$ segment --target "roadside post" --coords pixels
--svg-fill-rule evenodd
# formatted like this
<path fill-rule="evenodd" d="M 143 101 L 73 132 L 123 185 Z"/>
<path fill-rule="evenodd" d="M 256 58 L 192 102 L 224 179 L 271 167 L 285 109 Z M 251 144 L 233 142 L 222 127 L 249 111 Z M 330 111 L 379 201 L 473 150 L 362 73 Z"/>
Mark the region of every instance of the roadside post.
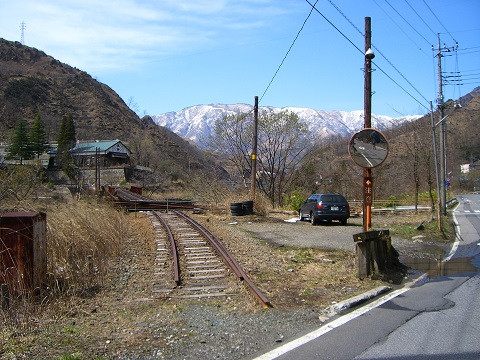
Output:
<path fill-rule="evenodd" d="M 363 210 L 363 216 L 364 232 L 353 236 L 356 247 L 358 275 L 361 279 L 372 274 L 382 272 L 385 268 L 385 264 L 391 263 L 392 251 L 391 242 L 388 233 L 376 231 L 371 231 L 371 208 L 373 196 L 373 188 L 372 169 L 382 163 L 386 158 L 388 154 L 388 143 L 383 134 L 376 130 L 369 128 L 365 128 L 352 136 L 349 145 L 349 152 L 353 161 L 364 169 L 363 185 L 363 195 L 364 199 Z"/>
<path fill-rule="evenodd" d="M 258 96 L 254 96 L 254 122 L 253 143 L 251 157 L 251 166 L 252 170 L 251 177 L 251 201 L 255 202 L 256 190 L 256 183 L 257 161 L 257 153 L 258 131 L 258 100 L 259 102 Z"/>
<path fill-rule="evenodd" d="M 371 119 L 372 75 L 372 61 L 375 55 L 371 48 L 371 17 L 365 17 L 365 42 L 364 65 L 364 128 L 353 135 L 349 143 L 348 150 L 353 161 L 363 169 L 363 233 L 352 235 L 356 246 L 358 277 L 363 278 L 375 273 L 383 272 L 393 260 L 394 249 L 393 250 L 388 232 L 370 231 L 372 223 L 373 178 L 372 173 L 373 168 L 380 165 L 386 158 L 388 154 L 388 142 L 382 133 L 372 128 Z"/>

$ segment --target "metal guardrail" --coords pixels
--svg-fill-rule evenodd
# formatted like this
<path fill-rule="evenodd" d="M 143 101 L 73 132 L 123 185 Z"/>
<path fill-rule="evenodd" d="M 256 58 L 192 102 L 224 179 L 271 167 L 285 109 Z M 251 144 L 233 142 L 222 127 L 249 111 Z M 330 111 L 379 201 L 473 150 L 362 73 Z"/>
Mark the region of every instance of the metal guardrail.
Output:
<path fill-rule="evenodd" d="M 372 205 L 372 209 L 378 211 L 396 211 L 415 210 L 413 205 L 411 203 L 407 203 L 403 201 L 385 200 L 373 200 Z M 363 208 L 363 201 L 358 200 L 349 201 L 351 212 L 356 213 L 362 212 Z M 423 211 L 427 210 L 431 210 L 430 205 L 418 204 L 417 210 L 421 210 Z"/>

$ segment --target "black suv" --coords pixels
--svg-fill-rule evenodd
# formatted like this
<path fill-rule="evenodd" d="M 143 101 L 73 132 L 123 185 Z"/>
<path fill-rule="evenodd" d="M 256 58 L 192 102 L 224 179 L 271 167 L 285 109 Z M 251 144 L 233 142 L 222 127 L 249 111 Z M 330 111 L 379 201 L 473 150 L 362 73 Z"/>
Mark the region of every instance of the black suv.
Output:
<path fill-rule="evenodd" d="M 343 226 L 346 224 L 347 220 L 350 216 L 350 210 L 349 205 L 345 197 L 339 194 L 327 193 L 329 194 L 311 194 L 301 206 L 299 212 L 299 216 L 301 221 L 308 219 L 313 225 L 317 225 L 322 220 L 329 222 L 333 220 L 339 220 Z"/>

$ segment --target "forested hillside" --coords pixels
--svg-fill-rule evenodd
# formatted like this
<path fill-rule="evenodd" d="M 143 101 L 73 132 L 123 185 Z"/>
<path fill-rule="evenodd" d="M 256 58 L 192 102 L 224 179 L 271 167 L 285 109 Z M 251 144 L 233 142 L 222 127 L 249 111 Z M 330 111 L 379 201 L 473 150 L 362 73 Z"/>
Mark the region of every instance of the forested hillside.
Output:
<path fill-rule="evenodd" d="M 71 115 L 75 123 L 77 139 L 82 140 L 107 139 L 120 139 L 128 144 L 132 151 L 136 164 L 152 167 L 162 174 L 175 178 L 188 177 L 188 170 L 195 169 L 199 175 L 215 175 L 223 179 L 226 175 L 225 171 L 206 157 L 204 153 L 167 129 L 158 126 L 148 117 L 140 119 L 110 87 L 97 81 L 85 72 L 62 63 L 41 51 L 18 43 L 0 39 L 0 141 L 8 141 L 12 130 L 21 118 L 31 124 L 38 113 L 41 117 L 49 141 L 55 141 L 59 131 L 61 120 L 64 116 Z"/>
<path fill-rule="evenodd" d="M 435 173 L 433 157 L 431 117 L 427 115 L 417 120 L 384 132 L 389 144 L 390 152 L 385 162 L 373 170 L 375 185 L 375 198 L 380 199 L 385 199 L 391 196 L 400 196 L 408 193 L 413 195 L 417 190 L 424 193 L 435 189 Z M 337 138 L 324 141 L 316 146 L 316 150 L 312 152 L 298 173 L 296 185 L 298 189 L 305 192 L 322 190 L 338 191 L 346 194 L 350 198 L 360 199 L 362 195 L 362 169 L 355 165 L 348 154 L 348 146 L 349 138 Z M 475 90 L 461 98 L 457 103 L 461 104 L 460 108 L 454 106 L 454 101 L 450 100 L 445 103 L 445 110 L 447 129 L 447 171 L 450 175 L 453 190 L 459 190 L 465 182 L 467 175 L 460 174 L 460 164 L 470 163 L 480 159 L 480 134 L 479 130 L 480 118 L 480 87 Z M 434 121 L 438 122 L 438 113 L 434 112 Z"/>

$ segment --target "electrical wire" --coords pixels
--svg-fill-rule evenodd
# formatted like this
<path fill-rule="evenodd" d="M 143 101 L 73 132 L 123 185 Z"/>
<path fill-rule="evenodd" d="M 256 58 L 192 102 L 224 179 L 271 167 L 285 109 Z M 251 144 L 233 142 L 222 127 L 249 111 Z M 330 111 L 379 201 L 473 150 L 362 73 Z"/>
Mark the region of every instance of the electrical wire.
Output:
<path fill-rule="evenodd" d="M 432 44 L 418 31 L 416 29 L 413 25 L 411 25 L 409 21 L 398 11 L 394 8 L 388 0 L 384 0 L 405 22 L 423 39 L 424 39 L 427 44 L 430 45 Z"/>
<path fill-rule="evenodd" d="M 460 86 L 476 84 L 480 84 L 480 81 L 473 81 L 475 82 L 470 82 L 454 83 L 446 83 L 443 85 L 448 86 L 455 86 L 460 85 Z"/>
<path fill-rule="evenodd" d="M 463 70 L 462 73 L 464 73 L 475 72 L 480 71 L 480 67 L 479 69 L 475 69 Z M 442 71 L 442 73 L 446 73 L 444 74 L 451 73 L 460 73 L 456 71 L 452 72 Z"/>
<path fill-rule="evenodd" d="M 376 0 L 372 0 L 386 15 L 400 30 L 412 43 L 414 43 L 418 50 L 425 54 L 427 56 L 429 56 L 416 41 L 412 39 L 404 29 L 393 19 L 390 15 Z"/>
<path fill-rule="evenodd" d="M 480 52 L 480 50 L 475 50 L 471 51 L 468 51 L 460 53 L 460 55 L 462 55 L 476 53 Z"/>
<path fill-rule="evenodd" d="M 405 1 L 407 4 L 420 19 L 433 34 L 434 36 L 438 35 L 436 33 L 423 18 L 415 9 L 408 1 L 409 0 L 405 0 Z"/>
<path fill-rule="evenodd" d="M 373 61 L 372 62 L 376 67 L 379 70 L 393 82 L 408 95 L 420 105 L 428 111 L 430 111 L 430 108 L 426 106 L 417 99 L 399 84 L 389 75 L 382 69 Z"/>
<path fill-rule="evenodd" d="M 338 33 L 339 33 L 356 49 L 364 56 L 364 52 L 356 45 L 355 45 L 351 39 L 347 36 L 334 24 L 322 13 L 308 0 L 305 0 L 312 8 L 327 21 L 330 25 L 336 29 Z M 409 96 L 421 106 L 430 111 L 429 107 L 426 106 L 416 98 L 396 81 L 389 75 L 377 64 L 373 61 L 372 62 L 376 67 L 379 70 L 388 78 L 401 89 Z"/>
<path fill-rule="evenodd" d="M 417 93 L 418 94 L 428 103 L 428 101 L 419 91 L 406 77 L 381 51 L 379 48 L 377 48 L 373 43 L 372 46 L 389 64 Z M 332 0 L 328 0 L 329 2 L 350 24 L 362 37 L 365 37 L 364 33 L 346 16 L 343 12 Z"/>
<path fill-rule="evenodd" d="M 432 14 L 437 20 L 439 23 L 450 36 L 455 43 L 458 43 L 451 33 L 450 33 L 437 16 L 430 7 L 425 0 L 423 0 L 423 2 Z"/>
<path fill-rule="evenodd" d="M 260 103 L 272 84 L 277 75 L 284 63 L 295 43 L 303 29 L 306 23 L 310 17 L 313 11 L 314 6 L 312 8 L 307 16 L 304 21 L 301 27 L 297 33 L 294 39 L 286 53 L 277 69 L 274 74 L 264 91 L 260 98 L 259 99 L 259 103 Z M 315 5 L 316 5 L 319 0 L 316 0 Z"/>
<path fill-rule="evenodd" d="M 461 51 L 475 49 L 476 49 L 480 48 L 480 46 L 472 46 L 474 47 L 460 48 L 457 50 Z"/>
<path fill-rule="evenodd" d="M 364 55 L 363 51 L 349 38 L 334 24 L 327 18 L 326 18 L 324 14 L 322 13 L 315 7 L 316 3 L 313 6 L 312 3 L 308 0 L 305 1 L 317 12 L 317 13 L 323 17 L 325 21 L 327 21 L 330 25 L 336 29 L 339 34 L 343 37 L 355 48 L 362 54 Z"/>
<path fill-rule="evenodd" d="M 453 94 L 453 98 L 460 98 L 461 96 L 461 85 L 457 85 L 459 86 L 454 87 Z M 458 60 L 458 47 L 455 52 L 455 71 L 459 73 L 460 73 L 459 69 Z M 456 90 L 458 90 L 458 97 L 456 97 Z"/>

